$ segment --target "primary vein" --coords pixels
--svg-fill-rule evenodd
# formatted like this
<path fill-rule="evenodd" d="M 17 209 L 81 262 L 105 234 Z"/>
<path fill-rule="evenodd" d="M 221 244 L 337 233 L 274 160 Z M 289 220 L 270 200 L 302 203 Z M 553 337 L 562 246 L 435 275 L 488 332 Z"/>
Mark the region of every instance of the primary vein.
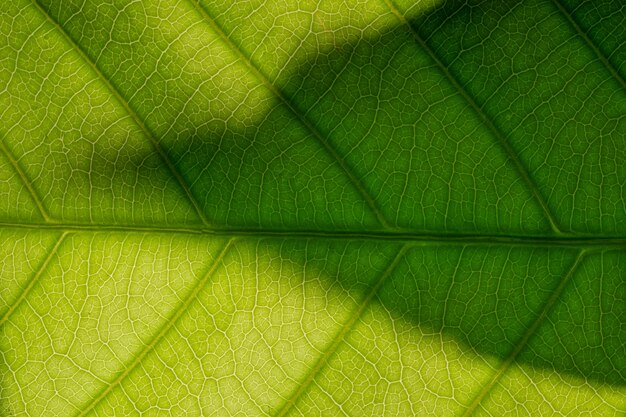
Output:
<path fill-rule="evenodd" d="M 268 228 L 177 226 L 159 225 L 138 225 L 47 223 L 35 224 L 34 223 L 0 222 L 0 229 L 25 230 L 43 230 L 85 233 L 117 233 L 162 235 L 167 234 L 217 236 L 228 237 L 255 238 L 316 239 L 355 240 L 407 242 L 417 245 L 473 245 L 496 246 L 502 245 L 544 247 L 561 247 L 609 249 L 626 250 L 626 237 L 620 236 L 577 235 L 532 235 L 514 234 L 419 231 L 409 230 L 387 231 L 374 231 L 351 229 L 272 229 Z"/>

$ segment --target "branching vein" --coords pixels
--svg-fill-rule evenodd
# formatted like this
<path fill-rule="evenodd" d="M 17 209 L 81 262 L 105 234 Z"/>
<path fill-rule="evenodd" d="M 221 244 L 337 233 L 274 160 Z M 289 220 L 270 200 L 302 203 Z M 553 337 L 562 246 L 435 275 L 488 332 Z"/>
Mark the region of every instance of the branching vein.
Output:
<path fill-rule="evenodd" d="M 184 298 L 182 303 L 175 309 L 172 315 L 158 330 L 155 335 L 134 358 L 134 360 L 127 366 L 114 378 L 112 382 L 108 385 L 87 404 L 80 408 L 83 410 L 75 416 L 82 417 L 86 415 L 105 399 L 109 393 L 113 391 L 115 387 L 119 386 L 122 382 L 142 361 L 159 343 L 168 333 L 196 299 L 220 265 L 223 259 L 235 240 L 231 239 L 226 244 L 214 261 L 212 265 L 202 278 L 198 280 L 196 284 Z"/>
<path fill-rule="evenodd" d="M 538 204 L 554 233 L 560 235 L 564 234 L 559 227 L 557 219 L 552 213 L 547 202 L 527 169 L 501 130 L 495 125 L 470 94 L 456 78 L 456 77 L 439 58 L 431 47 L 424 41 L 420 35 L 406 19 L 394 4 L 393 0 L 384 0 L 385 3 L 402 24 L 406 26 L 417 43 L 429 56 L 452 86 L 454 87 L 473 110 L 482 122 L 494 136 L 501 147 Z"/>
<path fill-rule="evenodd" d="M 511 352 L 488 382 L 482 387 L 463 414 L 462 417 L 469 417 L 476 411 L 482 401 L 491 391 L 505 374 L 525 347 L 541 325 L 545 322 L 546 318 L 558 302 L 565 289 L 572 279 L 576 271 L 587 254 L 584 250 L 579 252 L 575 260 L 569 269 L 562 278 L 558 286 L 544 304 L 535 320 L 526 330 Z"/>
<path fill-rule="evenodd" d="M 348 321 L 342 326 L 329 345 L 311 368 L 309 372 L 300 384 L 295 392 L 286 400 L 284 404 L 275 414 L 276 417 L 284 417 L 292 408 L 311 385 L 316 377 L 326 366 L 329 360 L 344 341 L 347 334 L 353 329 L 355 325 L 387 279 L 393 272 L 406 253 L 409 248 L 409 245 L 404 245 L 389 265 L 383 272 L 356 308 L 350 315 Z"/>
<path fill-rule="evenodd" d="M 189 0 L 194 6 L 212 29 L 229 48 L 234 53 L 239 57 L 249 70 L 292 114 L 312 135 L 344 173 L 350 182 L 365 202 L 382 226 L 387 229 L 391 229 L 391 226 L 380 210 L 376 202 L 358 176 L 354 173 L 353 169 L 337 151 L 330 142 L 321 132 L 313 122 L 306 117 L 304 112 L 296 106 L 280 88 L 271 82 L 267 75 L 263 73 L 238 45 L 231 40 L 223 29 L 208 13 L 204 7 L 195 0 Z"/>
<path fill-rule="evenodd" d="M 190 204 L 193 206 L 196 213 L 203 223 L 208 225 L 209 223 L 201 207 L 184 178 L 161 145 L 156 136 L 124 97 L 119 90 L 102 72 L 92 59 L 86 54 L 78 43 L 66 32 L 65 28 L 50 15 L 38 0 L 33 0 L 33 5 L 57 28 L 59 32 L 73 48 L 80 57 L 90 68 L 107 88 L 115 98 L 117 102 L 121 105 L 150 142 L 153 148 L 183 191 Z"/>

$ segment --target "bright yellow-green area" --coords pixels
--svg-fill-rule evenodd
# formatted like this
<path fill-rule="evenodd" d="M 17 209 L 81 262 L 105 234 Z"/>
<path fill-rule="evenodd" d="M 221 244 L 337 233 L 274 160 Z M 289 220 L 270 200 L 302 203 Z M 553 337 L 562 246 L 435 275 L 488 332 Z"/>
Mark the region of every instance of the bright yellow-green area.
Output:
<path fill-rule="evenodd" d="M 561 416 L 578 415 L 601 416 L 615 416 L 622 415 L 626 406 L 623 391 L 610 386 L 595 386 L 586 381 L 544 370 L 528 369 L 517 367 L 509 371 L 500 384 L 494 388 L 490 398 L 478 407 L 473 415 L 480 416 L 499 416 L 503 415 L 520 416 Z"/>
<path fill-rule="evenodd" d="M 20 178 L 20 173 L 15 168 L 15 160 L 8 159 L 6 152 L 0 152 L 0 179 L 2 186 L 0 197 L 0 211 L 3 219 L 20 220 L 24 220 L 28 221 L 36 219 L 41 216 L 25 185 Z"/>
<path fill-rule="evenodd" d="M 486 416 L 617 416 L 626 413 L 626 28 L 626 8 L 613 1 L 530 0 L 525 2 L 406 0 L 243 1 L 173 0 L 14 0 L 0 5 L 0 416 Z"/>
<path fill-rule="evenodd" d="M 0 317 L 4 317 L 8 312 L 9 308 L 19 299 L 20 295 L 28 285 L 30 280 L 45 262 L 59 236 L 53 233 L 30 233 L 26 234 L 15 230 L 1 230 L 0 235 Z"/>
<path fill-rule="evenodd" d="M 185 301 L 185 297 L 207 269 L 218 250 L 226 242 L 215 239 L 210 241 L 175 237 L 134 236 L 131 240 L 118 234 L 78 235 L 65 238 L 57 249 L 39 284 L 28 293 L 28 301 L 24 302 L 13 312 L 10 322 L 2 324 L 2 350 L 5 364 L 15 370 L 4 386 L 4 400 L 14 404 L 13 411 L 36 415 L 68 414 L 81 407 L 102 383 L 114 377 L 154 335 L 157 329 L 167 322 L 172 312 Z M 47 401 L 33 401 L 45 392 L 54 405 L 46 405 Z M 15 398 L 31 398 L 18 408 Z M 37 363 L 37 367 L 23 366 L 29 363 Z"/>
<path fill-rule="evenodd" d="M 14 159 L 26 176 L 51 217 L 81 223 L 101 222 L 106 223 L 154 223 L 171 222 L 176 223 L 194 221 L 195 215 L 158 157 L 144 134 L 103 81 L 59 33 L 58 28 L 29 2 L 12 2 L 3 6 L 2 30 L 5 40 L 1 45 L 3 60 L 2 78 L 6 81 L 0 95 L 0 105 L 3 109 L 1 130 L 8 157 Z M 13 211 L 23 212 L 21 207 Z"/>
<path fill-rule="evenodd" d="M 187 312 L 153 352 L 95 409 L 95 415 L 123 415 L 134 406 L 140 412 L 150 412 L 156 406 L 164 407 L 173 415 L 187 412 L 193 415 L 264 415 L 281 406 L 291 391 L 297 389 L 299 383 L 358 305 L 361 290 L 368 287 L 384 267 L 393 248 L 354 244 L 302 244 L 298 242 L 244 241 L 236 243 L 225 256 L 210 281 Z M 359 251 L 377 249 L 381 252 L 373 255 L 354 270 L 350 270 L 350 262 Z M 345 256 L 339 263 L 333 262 L 333 252 L 340 250 Z M 340 283 L 331 277 L 340 273 L 347 280 Z"/>

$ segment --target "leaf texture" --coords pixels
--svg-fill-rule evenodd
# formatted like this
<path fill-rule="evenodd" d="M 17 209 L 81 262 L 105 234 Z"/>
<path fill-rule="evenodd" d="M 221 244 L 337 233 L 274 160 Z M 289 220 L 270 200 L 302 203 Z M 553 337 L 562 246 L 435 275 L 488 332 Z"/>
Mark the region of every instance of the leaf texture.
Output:
<path fill-rule="evenodd" d="M 16 0 L 0 5 L 0 416 L 358 416 L 365 415 L 502 416 L 619 416 L 626 410 L 626 7 L 611 1 L 530 0 L 517 2 L 436 0 L 285 1 L 127 0 Z"/>

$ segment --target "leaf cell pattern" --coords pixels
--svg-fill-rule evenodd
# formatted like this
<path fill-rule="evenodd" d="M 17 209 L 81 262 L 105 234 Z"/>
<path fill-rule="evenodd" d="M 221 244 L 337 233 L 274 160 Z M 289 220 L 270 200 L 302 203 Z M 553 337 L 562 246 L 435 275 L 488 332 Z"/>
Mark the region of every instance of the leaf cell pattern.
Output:
<path fill-rule="evenodd" d="M 369 0 L 345 2 L 146 0 L 15 0 L 0 7 L 0 416 L 41 416 L 186 415 L 193 416 L 426 415 L 449 416 L 516 415 L 625 415 L 626 401 L 626 7 L 612 1 L 527 0 L 518 2 Z"/>

